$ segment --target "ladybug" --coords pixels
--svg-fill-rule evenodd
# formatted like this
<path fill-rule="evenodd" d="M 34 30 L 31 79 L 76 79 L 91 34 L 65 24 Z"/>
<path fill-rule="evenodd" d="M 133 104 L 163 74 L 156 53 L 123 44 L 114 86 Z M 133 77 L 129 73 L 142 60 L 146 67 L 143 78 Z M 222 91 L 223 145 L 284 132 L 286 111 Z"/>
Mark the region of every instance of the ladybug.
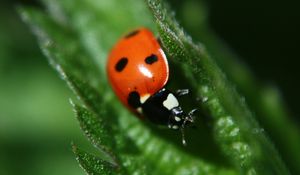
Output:
<path fill-rule="evenodd" d="M 107 69 L 107 73 L 109 81 L 114 91 L 122 103 L 140 118 L 148 120 L 159 125 L 163 125 L 176 130 L 181 129 L 182 133 L 182 141 L 185 146 L 184 131 L 184 126 L 188 123 L 194 123 L 193 115 L 196 109 L 191 110 L 189 113 L 185 113 L 179 104 L 178 97 L 185 95 L 189 93 L 188 89 L 184 89 L 178 90 L 174 93 L 165 88 L 169 77 L 169 67 L 167 59 L 158 41 L 150 30 L 146 28 L 139 28 L 121 38 L 113 48 L 108 56 Z"/>

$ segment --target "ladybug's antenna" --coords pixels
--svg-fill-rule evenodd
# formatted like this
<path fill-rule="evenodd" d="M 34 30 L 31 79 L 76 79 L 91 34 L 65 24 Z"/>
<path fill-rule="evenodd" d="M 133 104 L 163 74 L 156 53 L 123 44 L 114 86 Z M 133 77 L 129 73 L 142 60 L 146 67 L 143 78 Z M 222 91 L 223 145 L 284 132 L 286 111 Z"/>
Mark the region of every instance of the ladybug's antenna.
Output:
<path fill-rule="evenodd" d="M 182 141 L 182 143 L 185 147 L 187 144 L 185 139 L 185 135 L 184 128 L 186 124 L 186 122 L 188 122 L 193 123 L 194 121 L 193 115 L 197 110 L 198 109 L 193 109 L 193 111 L 192 109 L 184 119 L 183 123 L 181 127 Z"/>

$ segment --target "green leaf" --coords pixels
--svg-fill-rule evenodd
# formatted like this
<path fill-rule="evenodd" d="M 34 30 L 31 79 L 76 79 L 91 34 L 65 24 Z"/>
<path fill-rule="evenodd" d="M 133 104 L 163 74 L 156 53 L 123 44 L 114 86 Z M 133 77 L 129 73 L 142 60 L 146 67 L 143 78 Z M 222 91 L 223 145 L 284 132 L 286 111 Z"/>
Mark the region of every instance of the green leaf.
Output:
<path fill-rule="evenodd" d="M 196 149 L 201 140 L 193 145 L 191 142 L 189 149 L 182 147 L 180 140 L 180 133 L 176 134 L 172 131 L 160 129 L 151 125 L 144 125 L 130 114 L 124 108 L 120 108 L 119 104 L 116 100 L 111 98 L 112 94 L 111 90 L 106 89 L 107 85 L 101 82 L 105 78 L 101 66 L 97 68 L 97 64 L 90 49 L 84 49 L 89 46 L 82 41 L 80 36 L 78 37 L 77 33 L 81 33 L 81 28 L 79 29 L 75 26 L 66 25 L 61 19 L 53 16 L 49 16 L 36 9 L 24 8 L 19 10 L 23 17 L 32 28 L 39 40 L 42 49 L 54 68 L 61 74 L 63 79 L 67 81 L 69 85 L 74 91 L 79 98 L 85 105 L 87 109 L 75 106 L 81 126 L 95 146 L 106 151 L 109 146 L 116 156 L 122 172 L 127 172 L 124 174 L 131 174 L 135 173 L 142 174 L 181 174 L 192 169 L 194 174 L 205 174 L 209 173 L 216 174 L 233 174 L 234 171 L 224 163 L 221 167 L 216 166 L 222 160 L 212 159 L 213 162 L 207 162 L 204 160 L 210 157 L 208 153 L 205 159 L 193 156 L 194 152 L 200 152 Z M 101 40 L 102 34 L 99 29 L 99 42 L 106 44 L 105 40 Z M 208 150 L 209 144 L 204 149 L 199 151 L 203 153 Z M 111 126 L 115 133 L 108 129 L 104 126 Z M 106 138 L 108 137 L 112 138 L 110 143 Z M 91 11 L 88 12 L 92 14 L 99 12 Z M 167 140 L 172 141 L 171 145 Z M 71 16 L 78 11 L 74 11 Z M 104 118 L 102 121 L 98 117 Z M 215 152 L 214 149 L 209 152 Z M 94 88 L 99 86 L 102 88 Z M 117 127 L 117 131 L 113 129 Z"/>
<path fill-rule="evenodd" d="M 78 105 L 74 104 L 74 102 L 71 102 L 76 115 L 81 127 L 81 128 L 92 143 L 98 148 L 102 150 L 107 153 L 111 153 L 110 148 L 114 150 L 115 146 L 114 138 L 113 140 L 111 137 L 108 133 L 116 133 L 111 129 L 113 128 L 108 127 L 106 122 L 105 124 L 105 122 L 103 117 L 98 117 L 85 108 Z"/>
<path fill-rule="evenodd" d="M 180 27 L 170 12 L 169 8 L 157 0 L 150 0 L 146 2 L 135 0 L 85 1 L 81 0 L 75 3 L 70 0 L 53 1 L 49 0 L 44 0 L 47 12 L 31 8 L 20 8 L 19 10 L 23 18 L 32 29 L 39 41 L 41 48 L 51 64 L 68 84 L 82 103 L 73 102 L 73 107 L 82 129 L 93 145 L 106 155 L 102 156 L 102 160 L 74 147 L 74 151 L 78 158 L 81 165 L 88 174 L 114 173 L 119 174 L 225 174 L 289 174 L 279 155 L 261 127 L 256 122 L 243 97 L 239 95 L 224 73 L 217 65 L 214 60 L 216 55 L 209 55 L 209 50 L 202 45 L 194 43 L 191 39 Z M 196 107 L 201 109 L 196 124 L 197 128 L 186 128 L 186 135 L 188 143 L 187 147 L 182 146 L 180 140 L 180 133 L 158 127 L 146 122 L 141 122 L 120 105 L 107 83 L 105 69 L 107 53 L 119 36 L 136 27 L 145 26 L 155 31 L 153 19 L 147 8 L 147 2 L 155 19 L 163 46 L 168 56 L 173 72 L 168 86 L 172 89 L 179 88 L 191 88 L 193 96 L 199 97 L 200 101 L 192 99 L 184 100 L 184 104 L 187 109 Z"/>
<path fill-rule="evenodd" d="M 88 174 L 101 175 L 110 175 L 115 174 L 113 170 L 114 169 L 118 168 L 117 167 L 99 158 L 80 149 L 77 146 L 73 145 L 72 144 L 73 150 L 73 151 L 76 156 L 77 161 L 79 162 L 81 166 Z"/>
<path fill-rule="evenodd" d="M 224 153 L 241 172 L 253 174 L 289 174 L 289 173 L 276 150 L 256 121 L 243 98 L 239 95 L 227 79 L 225 75 L 212 58 L 208 54 L 205 48 L 201 45 L 194 44 L 190 37 L 181 29 L 168 10 L 160 1 L 154 0 L 148 0 L 149 7 L 152 11 L 158 25 L 162 42 L 169 55 L 177 61 L 185 64 L 192 69 L 190 78 L 190 82 L 197 82 L 190 85 L 204 101 L 202 105 L 214 119 L 214 125 L 215 139 L 220 145 Z"/>
<path fill-rule="evenodd" d="M 182 22 L 186 24 L 194 39 L 200 41 L 210 55 L 222 69 L 225 73 L 227 78 L 232 82 L 240 93 L 245 96 L 245 100 L 255 115 L 257 120 L 273 142 L 291 171 L 292 174 L 300 174 L 300 169 L 298 165 L 300 164 L 300 152 L 295 150 L 300 147 L 300 131 L 297 123 L 290 119 L 294 118 L 289 114 L 288 107 L 285 103 L 281 93 L 274 84 L 268 84 L 260 81 L 255 75 L 241 60 L 230 48 L 226 47 L 226 43 L 216 36 L 216 35 L 211 29 L 207 22 L 207 15 L 202 13 L 206 10 L 202 9 L 204 5 L 199 1 L 189 1 L 182 4 L 184 9 L 189 8 L 185 13 L 190 13 L 191 9 L 198 14 L 193 14 L 193 16 L 185 16 Z M 202 20 L 198 20 L 201 15 Z"/>

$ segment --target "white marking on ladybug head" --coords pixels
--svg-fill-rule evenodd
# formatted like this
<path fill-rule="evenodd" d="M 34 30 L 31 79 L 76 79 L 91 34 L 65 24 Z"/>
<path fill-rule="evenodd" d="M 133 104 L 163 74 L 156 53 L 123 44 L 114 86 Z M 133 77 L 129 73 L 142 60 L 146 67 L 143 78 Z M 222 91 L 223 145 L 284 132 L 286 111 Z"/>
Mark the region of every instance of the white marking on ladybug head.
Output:
<path fill-rule="evenodd" d="M 146 94 L 144 95 L 140 98 L 140 101 L 142 105 L 150 96 L 150 94 Z"/>
<path fill-rule="evenodd" d="M 180 120 L 181 122 L 181 118 L 176 116 L 175 117 L 175 121 L 179 122 Z"/>
<path fill-rule="evenodd" d="M 179 106 L 179 102 L 178 101 L 174 95 L 170 93 L 167 98 L 163 103 L 163 106 L 167 108 L 169 110 L 170 110 L 178 106 Z"/>

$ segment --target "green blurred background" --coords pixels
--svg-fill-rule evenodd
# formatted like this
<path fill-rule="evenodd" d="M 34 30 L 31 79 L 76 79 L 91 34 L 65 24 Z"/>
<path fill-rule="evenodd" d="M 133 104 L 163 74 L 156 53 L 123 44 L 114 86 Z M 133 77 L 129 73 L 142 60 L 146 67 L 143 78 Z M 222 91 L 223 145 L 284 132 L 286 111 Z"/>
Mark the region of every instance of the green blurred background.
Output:
<path fill-rule="evenodd" d="M 27 27 L 20 19 L 15 9 L 15 5 L 21 4 L 34 5 L 40 5 L 35 1 L 2 0 L 0 7 L 0 175 L 29 174 L 49 175 L 60 174 L 69 175 L 84 174 L 77 164 L 70 147 L 71 140 L 85 147 L 90 147 L 79 128 L 68 101 L 72 95 L 65 84 L 50 67 L 38 47 L 35 39 Z M 205 4 L 209 13 L 208 19 L 213 30 L 232 48 L 237 52 L 259 79 L 277 85 L 281 90 L 295 122 L 299 124 L 299 120 L 296 116 L 300 111 L 298 100 L 300 96 L 299 91 L 300 87 L 299 82 L 299 56 L 298 49 L 300 41 L 300 19 L 299 2 L 290 0 L 279 2 L 269 0 L 261 1 L 257 0 L 247 1 L 230 0 L 226 1 L 216 0 L 207 0 Z M 179 0 L 172 0 L 172 4 L 182 25 L 197 39 L 197 33 L 194 28 L 198 21 L 203 18 L 198 15 L 202 3 L 196 0 L 183 1 Z"/>

